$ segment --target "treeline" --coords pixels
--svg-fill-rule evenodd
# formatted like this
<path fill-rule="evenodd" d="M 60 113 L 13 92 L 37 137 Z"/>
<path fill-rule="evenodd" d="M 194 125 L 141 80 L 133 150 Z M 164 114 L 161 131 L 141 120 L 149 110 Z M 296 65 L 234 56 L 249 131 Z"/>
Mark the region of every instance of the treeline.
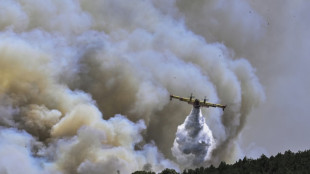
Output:
<path fill-rule="evenodd" d="M 306 174 L 310 173 L 310 150 L 306 150 L 306 151 L 294 153 L 290 151 L 287 151 L 283 154 L 280 153 L 275 156 L 268 158 L 264 155 L 259 158 L 255 160 L 246 158 L 240 160 L 233 164 L 226 164 L 225 162 L 221 162 L 217 168 L 211 165 L 210 167 L 206 168 L 202 167 L 194 169 L 187 169 L 182 172 L 182 174 L 294 174 Z M 166 169 L 158 174 L 179 174 L 175 170 L 171 169 Z M 153 172 L 141 171 L 137 171 L 131 174 L 156 174 Z"/>

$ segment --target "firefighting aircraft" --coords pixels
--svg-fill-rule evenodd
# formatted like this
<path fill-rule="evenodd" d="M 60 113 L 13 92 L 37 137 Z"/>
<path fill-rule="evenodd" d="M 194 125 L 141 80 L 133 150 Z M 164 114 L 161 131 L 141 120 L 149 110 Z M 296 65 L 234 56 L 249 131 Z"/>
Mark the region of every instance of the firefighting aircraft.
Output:
<path fill-rule="evenodd" d="M 194 95 L 193 97 L 191 93 L 191 95 L 190 98 L 185 98 L 173 95 L 170 95 L 170 100 L 174 99 L 172 98 L 179 99 L 181 101 L 187 102 L 189 104 L 193 105 L 194 108 L 207 107 L 207 108 L 210 107 L 218 107 L 223 109 L 223 112 L 226 107 L 226 105 L 216 104 L 211 103 L 207 102 L 207 100 L 205 97 L 203 101 L 201 101 L 198 99 L 194 99 Z"/>

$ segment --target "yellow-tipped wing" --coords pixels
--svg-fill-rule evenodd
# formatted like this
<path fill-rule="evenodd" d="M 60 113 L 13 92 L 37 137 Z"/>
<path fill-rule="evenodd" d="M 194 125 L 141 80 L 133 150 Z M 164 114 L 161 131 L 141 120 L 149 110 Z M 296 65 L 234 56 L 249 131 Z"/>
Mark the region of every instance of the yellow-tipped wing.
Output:
<path fill-rule="evenodd" d="M 205 107 L 215 107 L 222 108 L 224 110 L 226 107 L 226 105 L 216 104 L 211 103 L 202 101 L 200 101 L 200 106 Z"/>
<path fill-rule="evenodd" d="M 192 98 L 185 98 L 173 95 L 170 95 L 170 99 L 171 101 L 174 97 L 174 99 L 178 99 L 178 100 L 190 103 L 194 101 L 195 100 L 191 97 Z"/>

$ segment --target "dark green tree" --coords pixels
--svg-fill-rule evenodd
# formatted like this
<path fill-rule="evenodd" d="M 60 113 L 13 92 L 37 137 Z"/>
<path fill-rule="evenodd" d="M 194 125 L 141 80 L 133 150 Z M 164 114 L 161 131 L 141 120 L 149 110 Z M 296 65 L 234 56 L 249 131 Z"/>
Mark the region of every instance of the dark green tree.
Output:
<path fill-rule="evenodd" d="M 166 169 L 161 172 L 158 174 L 179 174 L 173 169 Z"/>
<path fill-rule="evenodd" d="M 155 172 L 145 171 L 136 171 L 131 174 L 157 174 Z"/>

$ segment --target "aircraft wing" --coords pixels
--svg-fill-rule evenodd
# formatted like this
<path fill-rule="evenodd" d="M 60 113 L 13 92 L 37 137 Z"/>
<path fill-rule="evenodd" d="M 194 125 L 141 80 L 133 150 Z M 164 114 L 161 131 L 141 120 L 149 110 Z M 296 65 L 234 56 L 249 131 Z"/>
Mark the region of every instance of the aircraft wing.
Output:
<path fill-rule="evenodd" d="M 179 96 L 171 95 L 170 96 L 170 100 L 174 99 L 172 98 L 177 99 L 181 101 L 190 102 L 194 101 L 192 100 L 194 99 L 180 97 Z"/>
<path fill-rule="evenodd" d="M 226 105 L 216 104 L 211 103 L 202 101 L 200 101 L 200 106 L 205 107 L 218 107 L 223 109 L 223 112 L 226 107 Z"/>

